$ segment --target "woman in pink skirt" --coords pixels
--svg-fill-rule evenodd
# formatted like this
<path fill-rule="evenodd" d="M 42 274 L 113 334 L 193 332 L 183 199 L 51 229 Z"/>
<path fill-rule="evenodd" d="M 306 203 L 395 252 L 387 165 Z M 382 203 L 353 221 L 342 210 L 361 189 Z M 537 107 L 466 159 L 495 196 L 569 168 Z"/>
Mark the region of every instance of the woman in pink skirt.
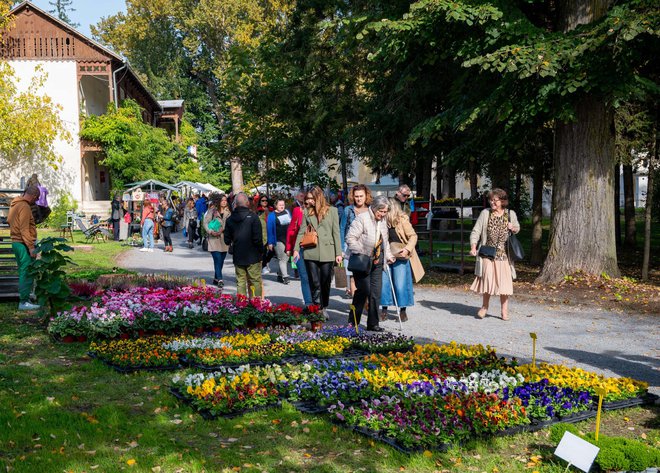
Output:
<path fill-rule="evenodd" d="M 507 250 L 507 242 L 510 232 L 518 234 L 520 227 L 515 211 L 506 210 L 508 199 L 506 192 L 501 189 L 493 189 L 489 194 L 490 208 L 482 211 L 471 233 L 470 240 L 471 246 L 470 255 L 476 256 L 475 271 L 476 277 L 471 287 L 472 290 L 483 295 L 482 307 L 477 314 L 478 318 L 483 319 L 487 314 L 491 296 L 499 296 L 501 304 L 501 314 L 502 320 L 509 320 L 508 313 L 508 297 L 513 294 L 513 280 L 516 276 L 513 261 L 509 256 Z M 485 250 L 490 249 L 491 253 L 490 257 L 479 256 L 479 249 Z"/>

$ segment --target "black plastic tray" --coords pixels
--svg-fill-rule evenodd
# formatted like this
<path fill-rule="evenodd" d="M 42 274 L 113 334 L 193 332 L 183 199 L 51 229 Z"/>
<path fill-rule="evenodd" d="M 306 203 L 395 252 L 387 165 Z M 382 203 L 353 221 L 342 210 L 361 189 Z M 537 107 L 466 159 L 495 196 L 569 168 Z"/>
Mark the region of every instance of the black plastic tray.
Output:
<path fill-rule="evenodd" d="M 281 401 L 278 400 L 277 402 L 240 411 L 228 413 L 215 414 L 206 409 L 197 409 L 192 405 L 192 401 L 188 397 L 183 395 L 177 388 L 172 387 L 168 388 L 171 394 L 184 403 L 188 405 L 203 418 L 206 420 L 214 420 L 219 418 L 230 419 L 242 416 L 249 413 L 261 411 L 277 407 L 277 408 L 281 408 Z"/>
<path fill-rule="evenodd" d="M 593 410 L 586 410 L 588 411 L 583 411 L 572 414 L 565 416 L 558 416 L 559 422 L 568 423 L 575 423 L 595 417 L 597 416 L 597 412 Z"/>
<path fill-rule="evenodd" d="M 301 412 L 309 414 L 324 414 L 328 413 L 329 406 L 323 406 L 312 402 L 306 401 L 292 401 L 294 402 L 289 402 L 295 409 Z"/>
<path fill-rule="evenodd" d="M 93 359 L 95 359 L 118 372 L 124 374 L 128 374 L 143 371 L 153 372 L 170 371 L 174 371 L 182 369 L 184 367 L 180 364 L 168 366 L 149 367 L 147 366 L 136 366 L 126 367 L 115 365 L 99 357 L 92 352 L 88 352 L 88 356 Z"/>
<path fill-rule="evenodd" d="M 643 405 L 651 405 L 655 403 L 658 399 L 657 395 L 651 393 L 647 393 L 647 394 L 633 398 L 621 400 L 620 401 L 604 402 L 602 406 L 603 410 L 607 411 L 626 408 L 638 406 Z"/>

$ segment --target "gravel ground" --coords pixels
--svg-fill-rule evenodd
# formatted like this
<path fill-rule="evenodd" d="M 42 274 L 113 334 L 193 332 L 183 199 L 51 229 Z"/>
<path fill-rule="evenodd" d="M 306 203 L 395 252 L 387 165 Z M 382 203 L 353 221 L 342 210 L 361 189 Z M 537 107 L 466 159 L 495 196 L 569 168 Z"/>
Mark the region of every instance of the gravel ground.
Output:
<path fill-rule="evenodd" d="M 480 296 L 462 290 L 426 288 L 415 288 L 415 306 L 408 309 L 409 321 L 403 324 L 402 333 L 413 336 L 420 342 L 436 341 L 441 343 L 453 340 L 464 343 L 491 345 L 502 355 L 517 357 L 522 362 L 530 362 L 532 354 L 531 331 L 537 334 L 537 360 L 575 365 L 607 375 L 631 377 L 649 382 L 652 392 L 660 395 L 660 328 L 657 316 L 615 313 L 596 308 L 590 309 L 548 305 L 513 299 L 510 303 L 510 322 L 499 319 L 499 300 L 493 299 L 488 317 L 482 320 L 474 317 L 480 305 Z M 143 273 L 164 273 L 206 279 L 209 283 L 213 278 L 213 266 L 211 256 L 199 247 L 188 249 L 180 232 L 173 235 L 174 253 L 164 253 L 162 241 L 152 254 L 134 249 L 120 256 L 119 266 Z M 303 303 L 298 280 L 292 279 L 289 285 L 278 283 L 276 273 L 277 262 L 273 259 L 270 266 L 274 272 L 263 276 L 265 296 L 276 302 Z M 342 297 L 344 290 L 332 288 L 329 311 L 332 324 L 346 324 L 350 300 Z M 232 261 L 229 254 L 223 272 L 226 293 L 234 293 L 236 288 Z M 392 318 L 381 325 L 388 330 L 398 332 L 400 324 Z"/>

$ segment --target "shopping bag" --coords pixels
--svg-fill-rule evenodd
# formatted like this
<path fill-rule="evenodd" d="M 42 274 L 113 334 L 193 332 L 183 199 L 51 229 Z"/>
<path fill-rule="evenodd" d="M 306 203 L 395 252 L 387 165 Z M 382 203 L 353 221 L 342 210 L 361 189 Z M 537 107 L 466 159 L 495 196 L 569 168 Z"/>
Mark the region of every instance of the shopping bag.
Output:
<path fill-rule="evenodd" d="M 335 266 L 334 269 L 335 287 L 339 289 L 347 287 L 347 277 L 345 269 L 343 266 Z"/>

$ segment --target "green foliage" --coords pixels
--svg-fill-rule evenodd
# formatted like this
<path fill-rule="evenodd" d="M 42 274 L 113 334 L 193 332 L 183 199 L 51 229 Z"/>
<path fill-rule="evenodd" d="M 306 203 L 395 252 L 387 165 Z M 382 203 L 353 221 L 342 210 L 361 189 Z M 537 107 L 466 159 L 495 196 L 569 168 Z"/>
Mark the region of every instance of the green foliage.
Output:
<path fill-rule="evenodd" d="M 70 295 L 70 290 L 65 278 L 64 268 L 69 264 L 73 263 L 70 257 L 62 253 L 74 250 L 66 243 L 67 239 L 48 237 L 39 240 L 35 247 L 37 258 L 32 260 L 28 271 L 34 277 L 35 285 L 35 293 L 39 302 L 44 307 L 48 307 L 49 316 L 55 316 L 57 312 L 69 307 L 68 299 Z"/>
<path fill-rule="evenodd" d="M 67 217 L 66 213 L 69 211 L 73 211 L 77 210 L 77 201 L 75 200 L 70 192 L 62 192 L 59 197 L 56 203 L 52 208 L 52 212 L 47 219 L 42 225 L 43 227 L 54 228 L 56 229 L 67 223 Z"/>
<path fill-rule="evenodd" d="M 571 424 L 560 423 L 552 426 L 550 432 L 550 441 L 554 444 L 558 444 L 566 431 L 570 432 L 598 446 L 600 450 L 595 462 L 603 471 L 624 470 L 640 471 L 660 464 L 660 449 L 643 443 L 637 440 L 618 437 L 609 437 L 601 434 L 596 443 L 593 432 L 583 436 L 577 427 Z"/>
<path fill-rule="evenodd" d="M 187 150 L 182 146 L 172 141 L 164 130 L 144 123 L 142 119 L 142 110 L 138 104 L 131 100 L 125 100 L 117 110 L 113 104 L 109 105 L 107 113 L 103 115 L 86 117 L 82 125 L 80 134 L 82 138 L 100 143 L 105 153 L 102 164 L 108 167 L 114 185 L 118 188 L 123 188 L 126 183 L 153 178 L 166 182 L 170 182 L 177 178 L 175 170 L 178 162 L 188 159 Z"/>

